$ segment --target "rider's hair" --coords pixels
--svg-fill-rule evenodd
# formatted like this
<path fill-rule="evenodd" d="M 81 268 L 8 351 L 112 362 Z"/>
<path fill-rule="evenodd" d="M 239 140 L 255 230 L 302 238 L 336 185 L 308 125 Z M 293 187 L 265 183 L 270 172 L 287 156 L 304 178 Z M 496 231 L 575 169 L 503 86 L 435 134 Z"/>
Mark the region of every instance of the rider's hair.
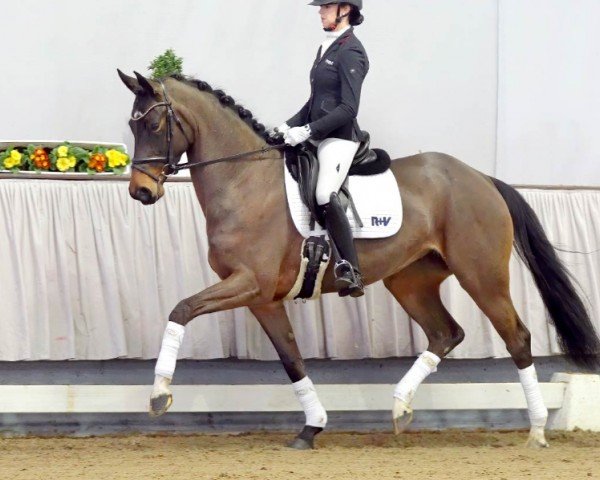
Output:
<path fill-rule="evenodd" d="M 267 131 L 265 126 L 256 119 L 254 117 L 251 111 L 239 104 L 237 104 L 233 98 L 220 89 L 214 90 L 207 82 L 179 75 L 173 75 L 170 77 L 196 87 L 197 89 L 211 94 L 216 97 L 223 106 L 232 109 L 254 132 L 268 143 L 273 143 L 273 140 Z"/>
<path fill-rule="evenodd" d="M 363 23 L 364 19 L 364 17 L 360 12 L 356 6 L 348 4 L 345 4 L 350 6 L 351 7 L 351 11 L 349 15 L 349 21 L 350 25 L 355 26 L 357 26 Z"/>

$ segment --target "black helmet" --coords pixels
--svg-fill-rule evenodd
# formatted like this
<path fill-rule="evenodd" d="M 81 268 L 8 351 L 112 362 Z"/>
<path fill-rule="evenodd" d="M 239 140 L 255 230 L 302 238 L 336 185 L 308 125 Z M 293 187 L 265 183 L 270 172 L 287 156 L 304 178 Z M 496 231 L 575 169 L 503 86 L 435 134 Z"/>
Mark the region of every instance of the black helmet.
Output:
<path fill-rule="evenodd" d="M 315 6 L 320 6 L 330 4 L 347 3 L 354 6 L 359 10 L 363 9 L 363 4 L 362 0 L 314 0 L 308 5 Z"/>

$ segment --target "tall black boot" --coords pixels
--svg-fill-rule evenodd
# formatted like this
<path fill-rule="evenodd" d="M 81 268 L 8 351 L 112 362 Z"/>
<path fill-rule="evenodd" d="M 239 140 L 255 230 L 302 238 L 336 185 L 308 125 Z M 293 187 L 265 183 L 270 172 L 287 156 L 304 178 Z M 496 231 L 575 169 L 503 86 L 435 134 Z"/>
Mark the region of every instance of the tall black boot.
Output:
<path fill-rule="evenodd" d="M 325 221 L 328 232 L 332 240 L 336 262 L 334 267 L 335 281 L 335 287 L 341 297 L 347 296 L 358 297 L 364 295 L 364 287 L 361 274 L 359 268 L 358 259 L 354 243 L 350 225 L 337 193 L 332 193 L 330 199 L 330 203 L 323 207 L 325 211 Z"/>

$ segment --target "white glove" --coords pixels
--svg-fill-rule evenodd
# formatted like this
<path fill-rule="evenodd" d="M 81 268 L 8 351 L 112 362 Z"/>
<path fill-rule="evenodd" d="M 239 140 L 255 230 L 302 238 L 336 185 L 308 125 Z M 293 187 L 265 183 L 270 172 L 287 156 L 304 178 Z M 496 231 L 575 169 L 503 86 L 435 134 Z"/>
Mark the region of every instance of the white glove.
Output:
<path fill-rule="evenodd" d="M 287 123 L 283 123 L 283 124 L 275 129 L 274 128 L 275 133 L 280 133 L 285 135 L 290 129 L 291 128 Z"/>
<path fill-rule="evenodd" d="M 284 139 L 285 143 L 293 147 L 308 140 L 311 136 L 311 130 L 309 124 L 301 127 L 295 127 L 288 130 L 284 135 Z"/>

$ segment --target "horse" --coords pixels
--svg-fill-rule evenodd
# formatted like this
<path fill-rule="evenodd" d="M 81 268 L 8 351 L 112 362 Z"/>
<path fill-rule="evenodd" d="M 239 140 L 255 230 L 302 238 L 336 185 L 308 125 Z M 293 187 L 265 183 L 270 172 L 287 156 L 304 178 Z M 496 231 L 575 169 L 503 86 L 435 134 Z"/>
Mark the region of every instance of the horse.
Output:
<path fill-rule="evenodd" d="M 282 150 L 270 145 L 268 131 L 252 115 L 222 90 L 214 90 L 204 81 L 178 76 L 153 81 L 136 72 L 134 78 L 118 71 L 121 81 L 136 95 L 129 123 L 136 141 L 129 190 L 131 197 L 149 206 L 164 196 L 164 181 L 178 169 L 181 157 L 186 151 L 194 189 L 206 220 L 209 264 L 222 281 L 180 302 L 172 309 L 157 363 L 155 381 L 150 401 L 150 414 L 163 415 L 172 403 L 170 385 L 185 326 L 193 319 L 206 314 L 244 306 L 250 309 L 274 346 L 306 415 L 306 425 L 288 446 L 299 449 L 313 448 L 315 436 L 324 430 L 328 417 L 307 374 L 283 301 L 296 282 L 303 239 L 294 226 L 286 199 Z M 402 379 L 396 389 L 409 389 L 408 395 L 394 395 L 392 415 L 397 434 L 412 414 L 410 403 L 419 384 L 436 368 L 437 363 L 463 341 L 464 331 L 440 300 L 440 284 L 453 274 L 498 331 L 519 372 L 527 402 L 531 424 L 527 446 L 547 447 L 544 431 L 547 415 L 533 366 L 530 333 L 519 317 L 509 293 L 509 261 L 513 247 L 531 271 L 567 359 L 590 370 L 600 365 L 600 341 L 582 301 L 566 269 L 557 256 L 532 208 L 513 187 L 474 169 L 448 154 L 429 152 L 393 160 L 390 168 L 399 187 L 403 204 L 403 223 L 397 235 L 382 239 L 354 240 L 366 285 L 382 280 L 384 285 L 428 337 L 428 349 Z M 334 292 L 334 276 L 330 265 L 322 279 L 322 293 Z"/>

